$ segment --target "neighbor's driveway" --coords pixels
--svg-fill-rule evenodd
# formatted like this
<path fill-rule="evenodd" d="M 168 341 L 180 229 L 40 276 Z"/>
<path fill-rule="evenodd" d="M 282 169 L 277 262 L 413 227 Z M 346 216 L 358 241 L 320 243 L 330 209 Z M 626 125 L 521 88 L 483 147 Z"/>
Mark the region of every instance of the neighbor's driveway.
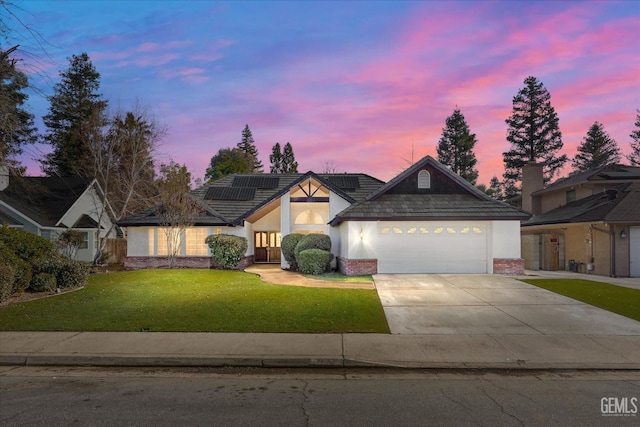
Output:
<path fill-rule="evenodd" d="M 529 334 L 562 335 L 582 334 L 597 335 L 640 335 L 640 322 L 577 301 L 505 276 L 462 274 L 376 274 L 374 281 L 392 333 L 425 335 L 444 334 L 474 335 L 478 334 L 501 335 L 518 335 Z"/>

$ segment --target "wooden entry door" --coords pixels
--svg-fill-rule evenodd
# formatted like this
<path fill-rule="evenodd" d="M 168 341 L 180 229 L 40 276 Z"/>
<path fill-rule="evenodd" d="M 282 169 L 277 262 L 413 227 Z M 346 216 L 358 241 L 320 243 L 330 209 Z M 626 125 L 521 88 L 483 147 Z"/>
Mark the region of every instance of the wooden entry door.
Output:
<path fill-rule="evenodd" d="M 281 251 L 280 247 L 281 239 L 281 232 L 254 232 L 255 252 L 254 254 L 256 263 L 281 263 Z"/>

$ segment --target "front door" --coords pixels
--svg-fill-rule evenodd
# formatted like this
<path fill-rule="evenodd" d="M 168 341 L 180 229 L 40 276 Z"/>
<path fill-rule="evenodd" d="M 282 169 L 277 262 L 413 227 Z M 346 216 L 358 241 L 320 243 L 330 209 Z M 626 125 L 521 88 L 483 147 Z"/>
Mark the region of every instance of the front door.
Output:
<path fill-rule="evenodd" d="M 254 254 L 256 263 L 281 263 L 281 251 L 280 247 L 281 239 L 281 232 L 254 232 L 255 252 Z"/>

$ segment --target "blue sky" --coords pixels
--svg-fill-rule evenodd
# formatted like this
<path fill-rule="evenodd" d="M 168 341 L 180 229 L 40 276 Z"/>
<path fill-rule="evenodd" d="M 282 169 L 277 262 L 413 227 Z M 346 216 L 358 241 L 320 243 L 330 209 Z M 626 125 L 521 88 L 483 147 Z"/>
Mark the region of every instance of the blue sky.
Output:
<path fill-rule="evenodd" d="M 88 53 L 101 76 L 101 91 L 113 109 L 128 109 L 139 99 L 169 131 L 161 146 L 161 161 L 171 159 L 186 164 L 195 177 L 202 177 L 209 161 L 219 148 L 235 146 L 246 123 L 250 126 L 265 166 L 273 144 L 291 142 L 302 171 L 320 171 L 329 160 L 339 172 L 363 172 L 387 181 L 407 166 L 409 159 L 433 154 L 446 119 L 458 105 L 478 140 L 475 151 L 479 160 L 480 182 L 488 183 L 491 176 L 503 174 L 502 152 L 509 150 L 504 120 L 510 115 L 512 99 L 530 74 L 539 78 L 551 93 L 551 101 L 559 116 L 565 152 L 571 157 L 592 123 L 599 120 L 627 154 L 640 97 L 640 3 L 631 1 L 447 2 L 433 1 L 411 2 L 317 2 L 17 1 L 19 18 L 42 37 L 48 57 L 43 57 L 32 36 L 10 19 L 15 44 L 20 42 L 25 64 L 40 92 L 31 93 L 30 104 L 39 124 L 48 107 L 46 100 L 71 54 Z M 33 175 L 40 171 L 33 159 L 49 149 L 47 145 L 28 148 L 22 159 Z"/>

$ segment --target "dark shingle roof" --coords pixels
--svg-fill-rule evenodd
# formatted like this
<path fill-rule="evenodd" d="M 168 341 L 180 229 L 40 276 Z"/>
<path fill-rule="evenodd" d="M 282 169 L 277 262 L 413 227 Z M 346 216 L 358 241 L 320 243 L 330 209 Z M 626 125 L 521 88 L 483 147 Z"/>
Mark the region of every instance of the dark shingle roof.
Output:
<path fill-rule="evenodd" d="M 552 184 L 545 188 L 537 191 L 531 195 L 535 196 L 541 195 L 549 192 L 571 187 L 591 182 L 614 181 L 619 181 L 640 180 L 640 167 L 614 164 L 572 174 L 564 178 L 559 179 Z"/>
<path fill-rule="evenodd" d="M 530 220 L 521 225 L 526 226 L 569 223 L 594 222 L 640 222 L 640 181 L 626 184 L 620 184 L 605 192 L 601 192 L 575 201 L 540 215 L 533 216 Z"/>
<path fill-rule="evenodd" d="M 471 220 L 475 219 L 488 220 L 497 220 L 504 219 L 523 220 L 530 218 L 528 214 L 502 202 L 493 199 L 473 186 L 430 156 L 426 156 L 393 179 L 370 194 L 366 199 L 347 208 L 337 215 L 331 224 L 337 224 L 346 220 L 404 220 L 408 219 L 419 220 Z M 401 187 L 423 168 L 428 168 L 445 180 L 447 184 L 444 188 L 454 188 L 455 193 L 439 193 L 437 188 L 433 187 L 433 192 L 424 192 L 424 190 L 414 190 L 416 194 L 399 194 L 395 189 Z"/>
<path fill-rule="evenodd" d="M 76 201 L 84 193 L 91 183 L 84 179 L 75 177 L 11 177 L 8 188 L 0 192 L 0 200 L 1 200 L 32 220 L 44 226 L 55 226 Z"/>
<path fill-rule="evenodd" d="M 203 208 L 202 215 L 194 219 L 194 225 L 239 225 L 250 215 L 263 206 L 278 198 L 300 183 L 310 178 L 316 180 L 330 190 L 340 195 L 352 203 L 361 200 L 381 186 L 384 182 L 365 174 L 316 174 L 311 171 L 304 174 L 235 174 L 220 179 L 212 183 L 203 185 L 191 193 Z M 162 221 L 156 214 L 157 208 L 153 208 L 121 220 L 118 224 L 124 226 L 139 225 L 157 225 Z M 345 188 L 353 186 L 357 188 Z"/>

